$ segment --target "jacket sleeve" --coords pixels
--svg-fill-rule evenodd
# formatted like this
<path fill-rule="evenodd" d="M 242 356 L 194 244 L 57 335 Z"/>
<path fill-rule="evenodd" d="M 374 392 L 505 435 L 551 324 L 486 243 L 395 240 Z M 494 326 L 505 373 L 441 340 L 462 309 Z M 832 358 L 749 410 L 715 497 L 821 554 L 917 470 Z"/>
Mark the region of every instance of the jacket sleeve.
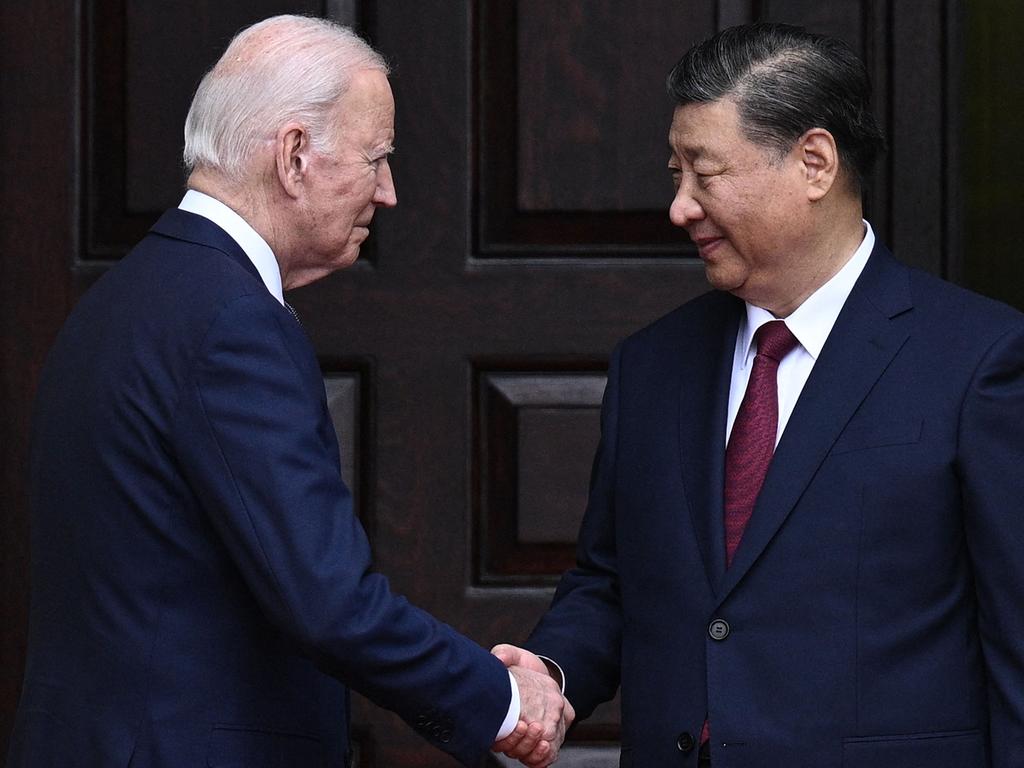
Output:
<path fill-rule="evenodd" d="M 336 436 L 327 411 L 322 378 L 310 345 L 292 319 L 263 296 L 247 296 L 228 303 L 210 327 L 194 361 L 193 371 L 178 408 L 173 449 L 185 476 L 229 554 L 268 618 L 323 670 L 401 716 L 434 745 L 473 765 L 491 744 L 508 710 L 511 695 L 509 677 L 501 663 L 479 646 L 390 591 L 387 579 L 371 570 L 370 549 L 339 471 Z"/>
<path fill-rule="evenodd" d="M 618 347 L 612 356 L 602 408 L 600 441 L 593 463 L 588 502 L 577 543 L 577 565 L 563 576 L 550 608 L 528 639 L 525 647 L 558 663 L 565 675 L 565 696 L 572 704 L 580 721 L 590 715 L 597 705 L 612 698 L 619 687 L 622 626 L 622 612 L 617 565 L 616 538 L 615 483 L 620 353 Z"/>
<path fill-rule="evenodd" d="M 992 768 L 1007 768 L 1024 764 L 1024 616 L 1024 323 L 1019 322 L 992 345 L 978 366 L 962 406 L 957 459 L 962 483 L 965 512 L 965 533 L 973 567 L 978 604 L 978 624 L 987 673 Z"/>

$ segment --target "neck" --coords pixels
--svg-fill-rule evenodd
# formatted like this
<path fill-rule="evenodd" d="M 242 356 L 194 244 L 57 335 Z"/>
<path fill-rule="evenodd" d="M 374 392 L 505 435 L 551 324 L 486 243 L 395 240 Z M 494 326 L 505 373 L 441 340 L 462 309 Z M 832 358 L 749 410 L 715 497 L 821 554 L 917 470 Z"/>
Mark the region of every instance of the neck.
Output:
<path fill-rule="evenodd" d="M 281 255 L 287 252 L 287 244 L 280 233 L 287 231 L 277 221 L 273 213 L 275 209 L 261 185 L 256 181 L 235 182 L 218 173 L 205 169 L 197 169 L 190 174 L 187 183 L 187 187 L 215 198 L 229 207 L 241 216 L 270 246 L 279 264 L 283 276 L 285 271 Z"/>
<path fill-rule="evenodd" d="M 821 235 L 811 240 L 809 254 L 805 261 L 806 266 L 800 285 L 795 285 L 792 294 L 767 309 L 778 318 L 788 317 L 808 298 L 837 274 L 848 262 L 863 240 L 865 233 L 861 208 L 858 203 L 855 210 L 848 210 L 827 220 L 827 225 L 821 228 Z M 842 222 L 837 227 L 836 222 Z"/>

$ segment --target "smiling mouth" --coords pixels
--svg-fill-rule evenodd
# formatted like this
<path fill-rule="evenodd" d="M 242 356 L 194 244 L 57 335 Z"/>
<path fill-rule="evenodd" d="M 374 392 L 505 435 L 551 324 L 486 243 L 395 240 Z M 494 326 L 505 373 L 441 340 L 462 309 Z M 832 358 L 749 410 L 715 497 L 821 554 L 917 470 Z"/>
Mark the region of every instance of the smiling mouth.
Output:
<path fill-rule="evenodd" d="M 715 251 L 717 246 L 725 240 L 721 237 L 700 237 L 691 239 L 697 247 L 701 258 L 705 258 Z"/>

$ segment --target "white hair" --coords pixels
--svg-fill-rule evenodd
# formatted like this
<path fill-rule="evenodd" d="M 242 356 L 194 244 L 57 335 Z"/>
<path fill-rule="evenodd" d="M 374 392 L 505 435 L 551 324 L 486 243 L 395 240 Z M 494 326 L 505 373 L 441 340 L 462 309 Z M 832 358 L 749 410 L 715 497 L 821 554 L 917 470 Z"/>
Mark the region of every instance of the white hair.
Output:
<path fill-rule="evenodd" d="M 266 19 L 237 33 L 219 60 L 199 83 L 185 123 L 183 160 L 188 173 L 198 168 L 214 169 L 237 182 L 244 177 L 258 146 L 287 122 L 295 120 L 306 128 L 313 150 L 323 150 L 330 137 L 325 121 L 330 109 L 346 91 L 355 73 L 366 69 L 389 73 L 386 61 L 351 29 L 326 19 L 283 14 Z"/>

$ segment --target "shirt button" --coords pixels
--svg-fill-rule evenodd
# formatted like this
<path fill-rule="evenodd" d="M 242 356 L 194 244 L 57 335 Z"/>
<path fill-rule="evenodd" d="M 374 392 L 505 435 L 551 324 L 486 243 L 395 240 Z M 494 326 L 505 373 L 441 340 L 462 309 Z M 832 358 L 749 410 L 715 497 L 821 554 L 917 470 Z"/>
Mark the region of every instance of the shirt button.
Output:
<path fill-rule="evenodd" d="M 695 745 L 694 737 L 689 732 L 682 732 L 677 739 L 677 747 L 680 752 L 686 753 L 691 752 Z"/>
<path fill-rule="evenodd" d="M 722 641 L 730 634 L 730 627 L 727 621 L 720 619 L 715 619 L 709 624 L 708 631 L 711 638 L 716 641 Z"/>

